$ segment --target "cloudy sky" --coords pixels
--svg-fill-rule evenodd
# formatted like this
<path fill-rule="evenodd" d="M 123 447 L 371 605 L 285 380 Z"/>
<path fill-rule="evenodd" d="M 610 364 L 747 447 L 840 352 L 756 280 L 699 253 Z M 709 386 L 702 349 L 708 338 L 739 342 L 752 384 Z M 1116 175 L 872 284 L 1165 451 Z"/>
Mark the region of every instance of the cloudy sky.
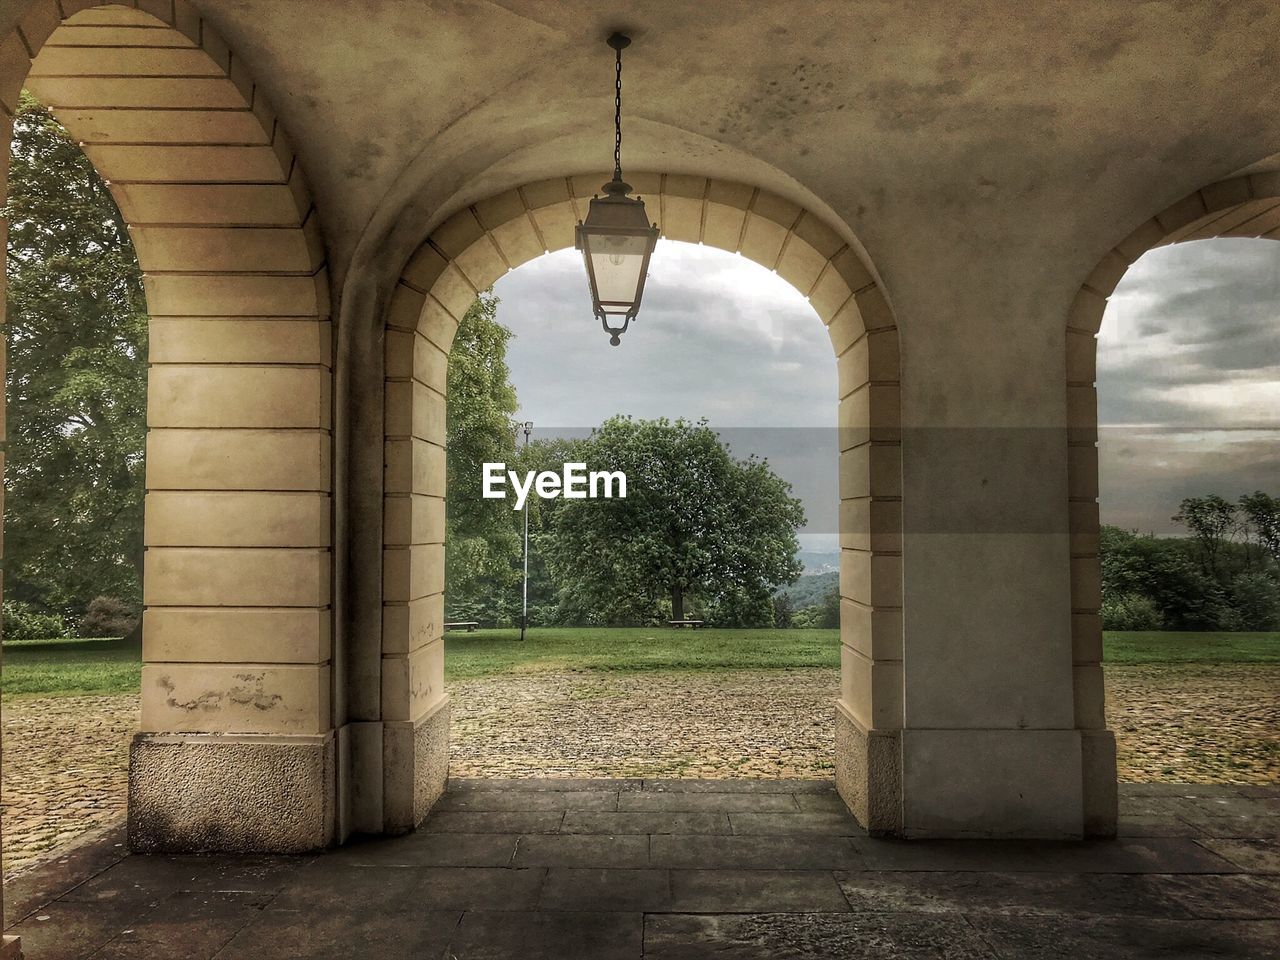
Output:
<path fill-rule="evenodd" d="M 1111 299 L 1099 336 L 1099 388 L 1101 509 L 1104 521 L 1145 531 L 1172 532 L 1180 529 L 1169 521 L 1182 497 L 1218 492 L 1229 500 L 1259 488 L 1280 496 L 1280 243 L 1264 240 L 1224 239 L 1177 244 L 1152 251 L 1131 267 Z"/>
<path fill-rule="evenodd" d="M 642 315 L 614 348 L 591 315 L 580 254 L 568 249 L 529 263 L 498 281 L 499 319 L 516 334 L 507 355 L 525 419 L 535 421 L 538 434 L 583 430 L 618 412 L 644 417 L 708 418 L 738 454 L 765 454 L 805 502 L 809 521 L 806 549 L 835 549 L 835 367 L 825 330 L 807 303 L 787 282 L 749 260 L 711 248 L 662 240 L 653 259 Z M 1153 250 L 1130 270 L 1113 297 L 1100 336 L 1099 373 L 1103 521 L 1160 533 L 1177 530 L 1168 520 L 1183 496 L 1217 491 L 1230 498 L 1260 487 L 1280 494 L 1280 242 L 1218 239 Z"/>
<path fill-rule="evenodd" d="M 534 421 L 537 435 L 584 430 L 619 412 L 645 418 L 707 418 L 738 456 L 766 455 L 775 469 L 790 481 L 805 504 L 809 525 L 801 545 L 810 550 L 836 550 L 836 370 L 826 330 L 805 299 L 787 282 L 754 262 L 713 248 L 663 240 L 654 252 L 640 316 L 615 348 L 592 315 L 582 255 L 570 249 L 542 257 L 506 275 L 494 288 L 501 300 L 497 318 L 515 333 L 507 357 L 521 404 L 521 418 Z"/>

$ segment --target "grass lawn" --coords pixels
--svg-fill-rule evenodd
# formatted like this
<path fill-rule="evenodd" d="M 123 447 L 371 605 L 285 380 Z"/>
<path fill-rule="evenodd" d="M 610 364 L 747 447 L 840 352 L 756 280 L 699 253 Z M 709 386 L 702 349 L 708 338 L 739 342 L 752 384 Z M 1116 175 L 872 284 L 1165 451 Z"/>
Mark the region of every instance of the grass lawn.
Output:
<path fill-rule="evenodd" d="M 510 629 L 448 633 L 445 646 L 446 677 L 460 680 L 506 673 L 597 671 L 630 673 L 663 670 L 686 671 L 713 671 L 731 669 L 825 667 L 839 667 L 839 630 L 678 629 L 655 627 L 649 628 L 532 628 L 523 644 L 518 641 L 518 630 Z"/>
<path fill-rule="evenodd" d="M 1104 661 L 1119 664 L 1162 663 L 1280 663 L 1280 633 L 1144 632 L 1109 632 L 1104 635 Z"/>
<path fill-rule="evenodd" d="M 534 628 L 522 645 L 515 629 L 449 633 L 446 642 L 446 676 L 451 679 L 477 678 L 505 673 L 699 671 L 825 667 L 835 669 L 839 666 L 838 630 L 777 630 L 633 628 Z M 0 688 L 5 696 L 109 695 L 138 692 L 140 682 L 140 645 L 116 639 L 72 640 L 5 642 Z M 1104 637 L 1106 662 L 1120 664 L 1199 663 L 1280 663 L 1280 633 L 1150 633 L 1108 633 Z"/>
<path fill-rule="evenodd" d="M 120 639 L 58 639 L 40 641 L 13 641 L 3 643 L 3 667 L 0 673 L 0 691 L 6 696 L 38 695 L 42 696 L 134 694 L 140 689 L 141 644 Z"/>

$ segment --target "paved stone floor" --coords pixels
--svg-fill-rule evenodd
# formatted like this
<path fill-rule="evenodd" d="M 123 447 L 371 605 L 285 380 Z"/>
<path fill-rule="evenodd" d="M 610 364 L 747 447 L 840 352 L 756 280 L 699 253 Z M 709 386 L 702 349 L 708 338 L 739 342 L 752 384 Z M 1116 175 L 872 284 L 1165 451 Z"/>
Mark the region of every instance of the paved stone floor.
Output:
<path fill-rule="evenodd" d="M 839 688 L 838 670 L 797 669 L 692 673 L 612 674 L 598 672 L 513 674 L 452 682 L 451 771 L 461 777 L 580 777 L 820 779 L 833 775 L 832 705 Z M 1109 664 L 1106 668 L 1109 724 L 1117 735 L 1120 780 L 1137 782 L 1280 783 L 1280 664 Z M 6 877 L 21 874 L 70 839 L 122 817 L 127 796 L 127 744 L 138 723 L 137 695 L 103 697 L 17 698 L 3 703 L 3 852 Z"/>
<path fill-rule="evenodd" d="M 829 783 L 821 781 L 568 780 L 454 781 L 423 829 L 401 838 L 365 841 L 312 857 L 126 856 L 119 828 L 102 833 L 7 885 L 7 908 L 30 960 L 153 958 L 440 960 L 674 958 L 878 958 L 1009 958 L 1280 958 L 1280 786 L 1129 785 L 1122 790 L 1123 838 L 1096 842 L 887 841 L 869 838 L 844 811 Z"/>

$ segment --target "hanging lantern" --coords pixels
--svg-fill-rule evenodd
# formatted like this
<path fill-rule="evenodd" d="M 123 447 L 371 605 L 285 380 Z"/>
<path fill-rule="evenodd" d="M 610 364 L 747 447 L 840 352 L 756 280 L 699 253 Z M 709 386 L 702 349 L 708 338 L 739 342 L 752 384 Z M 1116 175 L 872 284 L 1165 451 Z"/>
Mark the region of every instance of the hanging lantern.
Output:
<path fill-rule="evenodd" d="M 614 32 L 606 42 L 616 53 L 615 120 L 615 167 L 613 179 L 602 187 L 604 195 L 591 198 L 587 218 L 576 227 L 576 248 L 583 253 L 595 314 L 610 337 L 610 343 L 616 346 L 639 311 L 650 260 L 659 235 L 658 225 L 649 223 L 643 200 L 630 196 L 632 187 L 621 178 L 621 51 L 631 43 L 630 38 Z M 611 326 L 610 321 L 619 319 L 621 326 Z"/>

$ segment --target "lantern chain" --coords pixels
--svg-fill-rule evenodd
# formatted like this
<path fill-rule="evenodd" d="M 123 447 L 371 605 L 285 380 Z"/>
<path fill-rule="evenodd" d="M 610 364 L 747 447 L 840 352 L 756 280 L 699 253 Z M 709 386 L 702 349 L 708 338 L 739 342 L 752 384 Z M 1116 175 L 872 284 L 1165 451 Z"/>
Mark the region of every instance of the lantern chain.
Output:
<path fill-rule="evenodd" d="M 617 47 L 616 52 L 615 110 L 615 163 L 614 180 L 622 180 L 621 163 L 621 146 L 622 142 L 621 121 L 622 86 L 622 58 L 621 47 Z"/>

